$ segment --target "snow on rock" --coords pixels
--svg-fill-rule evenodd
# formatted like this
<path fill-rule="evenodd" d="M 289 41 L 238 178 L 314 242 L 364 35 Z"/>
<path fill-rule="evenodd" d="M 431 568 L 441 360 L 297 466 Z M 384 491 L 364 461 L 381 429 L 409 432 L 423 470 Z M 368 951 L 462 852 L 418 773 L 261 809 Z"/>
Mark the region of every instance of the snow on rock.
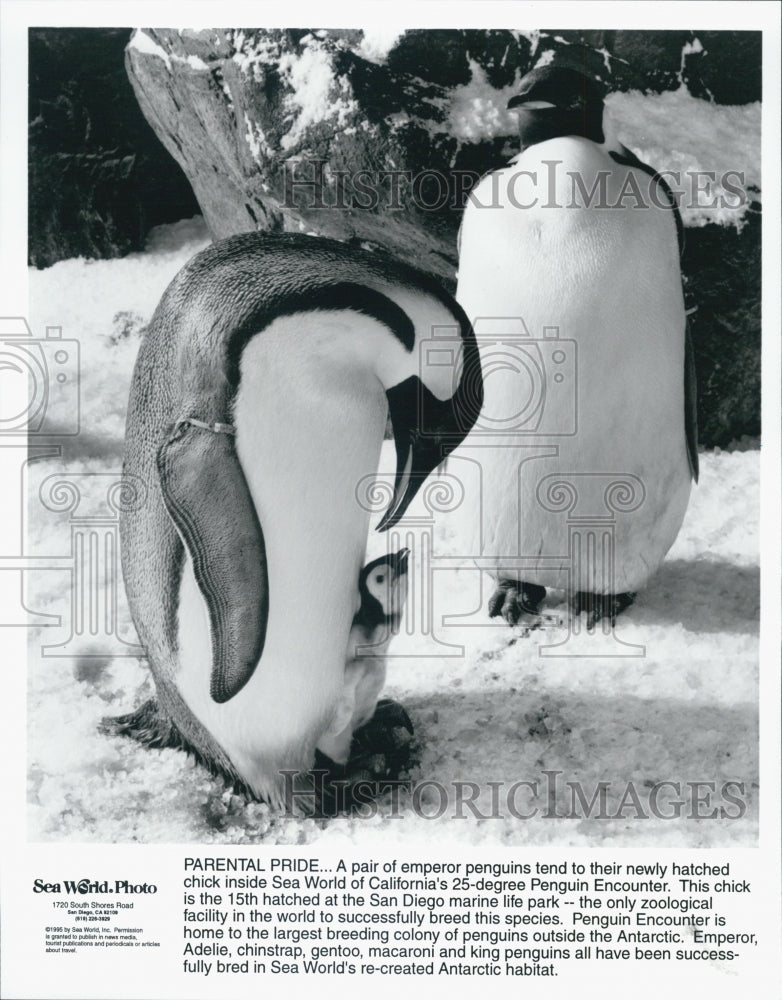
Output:
<path fill-rule="evenodd" d="M 472 77 L 468 84 L 455 87 L 451 92 L 448 125 L 450 133 L 460 141 L 475 142 L 513 134 L 517 129 L 517 115 L 507 109 L 508 102 L 518 91 L 518 79 L 504 88 L 493 87 L 488 81 L 485 70 L 473 60 L 469 60 Z"/>
<path fill-rule="evenodd" d="M 99 640 L 84 636 L 68 658 L 43 657 L 39 647 L 68 639 L 68 627 L 33 630 L 29 676 L 29 833 L 32 840 L 233 843 L 407 845 L 430 839 L 476 844 L 715 846 L 754 845 L 757 837 L 758 448 L 745 441 L 741 450 L 701 453 L 701 473 L 681 533 L 661 569 L 617 624 L 616 638 L 646 648 L 642 657 L 556 659 L 539 656 L 540 648 L 563 635 L 557 628 L 529 633 L 490 622 L 483 611 L 490 585 L 467 559 L 436 574 L 432 611 L 433 635 L 422 633 L 416 595 L 389 657 L 387 694 L 403 702 L 415 723 L 418 747 L 412 779 L 439 783 L 448 793 L 444 815 L 436 785 L 400 799 L 401 816 L 389 818 L 394 803 L 381 796 L 375 815 L 327 820 L 299 819 L 274 813 L 264 804 L 246 802 L 176 750 L 154 751 L 98 732 L 99 719 L 131 710 L 153 693 L 148 670 L 138 657 L 100 655 Z M 51 474 L 117 474 L 121 466 L 122 419 L 139 333 L 172 275 L 206 242 L 200 222 L 157 230 L 146 253 L 111 262 L 66 261 L 30 275 L 33 330 L 55 323 L 82 343 L 82 436 L 63 446 L 63 457 L 35 463 L 29 474 L 29 551 L 67 556 L 71 532 L 67 512 L 56 514 L 37 503 L 39 485 Z M 626 801 L 628 784 L 647 797 L 657 782 L 703 781 L 743 783 L 747 812 L 742 818 L 691 818 L 691 805 L 676 819 L 638 819 Z M 69 619 L 69 576 L 60 570 L 30 573 L 29 607 Z M 518 793 L 513 805 L 530 819 L 518 819 L 503 804 L 500 817 L 482 819 L 458 801 L 455 782 L 475 782 L 479 814 L 492 816 L 490 782 L 502 782 L 503 796 L 518 781 L 539 783 Z M 588 797 L 605 782 L 605 819 L 573 813 L 571 782 L 580 782 Z M 433 557 L 459 554 L 459 536 L 448 516 L 436 517 L 433 528 Z M 420 581 L 422 528 L 413 523 L 428 511 L 419 496 L 400 528 L 411 533 L 415 556 L 410 580 Z M 135 641 L 126 605 L 120 598 L 118 630 L 125 642 Z M 550 594 L 545 610 L 554 618 L 567 618 L 562 595 Z M 368 559 L 380 552 L 386 536 L 371 533 Z M 393 470 L 393 445 L 385 443 L 381 470 Z M 468 623 L 443 625 L 444 615 L 470 615 Z M 676 814 L 670 795 L 659 802 Z"/>
<path fill-rule="evenodd" d="M 170 73 L 171 71 L 171 58 L 164 48 L 155 42 L 146 31 L 138 29 L 134 31 L 128 44 L 128 48 L 132 49 L 140 53 L 146 54 L 162 60 Z"/>
<path fill-rule="evenodd" d="M 682 192 L 680 208 L 685 226 L 701 226 L 711 223 L 740 226 L 749 208 L 749 197 L 740 198 L 725 188 L 721 180 L 727 177 L 728 185 L 745 193 L 754 187 L 756 201 L 761 185 L 760 133 L 761 107 L 760 102 L 739 106 L 720 106 L 692 96 L 683 85 L 679 90 L 647 95 L 634 92 L 609 94 L 606 101 L 607 115 L 619 138 L 643 160 L 659 171 L 674 172 L 666 178 L 673 188 Z"/>
<path fill-rule="evenodd" d="M 362 38 L 355 52 L 372 63 L 381 64 L 385 62 L 389 53 L 394 47 L 404 33 L 404 29 L 377 24 L 373 26 L 362 29 Z"/>
<path fill-rule="evenodd" d="M 232 50 L 232 61 L 239 67 L 243 74 L 250 77 L 257 83 L 263 83 L 265 79 L 265 70 L 272 66 L 279 55 L 279 46 L 273 37 L 258 37 L 256 33 L 248 34 L 242 30 L 227 33 L 228 42 Z"/>
<path fill-rule="evenodd" d="M 312 126 L 328 122 L 335 130 L 344 127 L 358 110 L 358 103 L 350 98 L 351 91 L 348 81 L 343 77 L 335 76 L 333 62 L 330 54 L 319 41 L 312 36 L 306 36 L 302 41 L 302 49 L 299 55 L 289 52 L 281 56 L 278 64 L 281 78 L 290 89 L 290 93 L 286 96 L 286 105 L 293 110 L 293 125 L 282 138 L 282 148 L 289 149 L 296 146 Z"/>

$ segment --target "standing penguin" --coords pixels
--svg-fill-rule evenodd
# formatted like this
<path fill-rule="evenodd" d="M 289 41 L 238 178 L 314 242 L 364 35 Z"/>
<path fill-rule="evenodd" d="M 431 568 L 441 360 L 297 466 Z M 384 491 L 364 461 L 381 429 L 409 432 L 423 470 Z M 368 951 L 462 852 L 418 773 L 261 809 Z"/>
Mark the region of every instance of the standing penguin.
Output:
<path fill-rule="evenodd" d="M 147 483 L 148 501 L 121 519 L 122 563 L 131 612 L 154 675 L 158 698 L 116 722 L 114 728 L 153 746 L 180 746 L 254 795 L 279 805 L 282 795 L 281 769 L 307 771 L 340 706 L 351 623 L 360 601 L 357 585 L 370 515 L 357 498 L 359 481 L 376 470 L 389 412 L 398 460 L 394 495 L 380 530 L 398 522 L 424 478 L 459 442 L 481 407 L 480 370 L 475 339 L 462 309 L 431 278 L 388 257 L 316 237 L 251 233 L 217 242 L 190 261 L 167 289 L 142 343 L 132 381 L 127 418 L 125 472 Z M 427 364 L 423 346 L 439 326 L 438 343 L 451 348 L 451 365 Z"/>
<path fill-rule="evenodd" d="M 694 368 L 685 315 L 680 264 L 681 221 L 672 195 L 657 173 L 605 133 L 603 94 L 595 81 L 577 70 L 552 64 L 529 72 L 508 107 L 518 112 L 521 151 L 506 168 L 486 176 L 475 189 L 462 220 L 457 298 L 476 328 L 483 365 L 486 421 L 479 422 L 466 444 L 481 444 L 483 524 L 475 550 L 485 557 L 498 584 L 488 609 L 514 625 L 523 613 L 536 613 L 548 587 L 568 590 L 575 613 L 586 610 L 590 627 L 605 614 L 613 619 L 654 572 L 677 536 L 698 471 Z M 569 476 L 580 509 L 602 514 L 607 479 L 615 474 L 638 486 L 633 510 L 615 515 L 613 566 L 597 567 L 601 555 L 570 564 L 567 520 L 545 501 L 546 486 Z M 501 369 L 514 349 L 525 366 L 524 378 L 512 378 Z M 504 431 L 499 447 L 487 447 L 492 429 Z M 480 330 L 487 320 L 494 336 L 481 343 Z M 523 557 L 525 569 L 512 565 L 511 556 Z"/>

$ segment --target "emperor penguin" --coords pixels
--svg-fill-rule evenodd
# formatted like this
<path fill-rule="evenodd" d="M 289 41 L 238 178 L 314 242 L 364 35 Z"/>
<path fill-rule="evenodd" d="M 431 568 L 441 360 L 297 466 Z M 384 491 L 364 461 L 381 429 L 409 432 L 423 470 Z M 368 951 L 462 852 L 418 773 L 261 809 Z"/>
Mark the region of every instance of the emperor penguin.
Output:
<path fill-rule="evenodd" d="M 661 177 L 610 135 L 604 121 L 603 91 L 596 81 L 578 70 L 553 63 L 527 73 L 507 107 L 518 113 L 521 152 L 504 168 L 485 176 L 471 194 L 461 222 L 457 298 L 475 327 L 483 366 L 485 408 L 460 453 L 475 456 L 481 467 L 483 516 L 472 548 L 498 583 L 488 609 L 514 625 L 525 612 L 535 616 L 548 587 L 568 591 L 574 613 L 588 612 L 588 627 L 628 606 L 660 564 L 680 529 L 698 468 L 694 365 L 685 312 L 680 265 L 682 226 L 675 199 Z M 613 536 L 613 551 L 574 551 L 574 523 L 580 518 L 600 529 L 608 518 Z M 613 485 L 622 504 L 606 506 Z"/>
<path fill-rule="evenodd" d="M 127 417 L 124 472 L 146 484 L 146 502 L 123 510 L 120 523 L 123 571 L 131 613 L 155 679 L 156 698 L 115 722 L 113 729 L 155 746 L 179 746 L 253 796 L 282 806 L 284 770 L 307 773 L 318 745 L 355 695 L 356 683 L 345 665 L 350 632 L 361 601 L 357 582 L 366 546 L 371 504 L 362 500 L 360 483 L 375 474 L 389 415 L 398 461 L 392 500 L 378 528 L 385 531 L 399 521 L 422 481 L 461 440 L 481 408 L 480 366 L 474 336 L 462 308 L 432 278 L 388 256 L 330 240 L 296 234 L 247 233 L 219 241 L 192 258 L 164 293 L 142 342 L 132 380 Z M 437 350 L 430 364 L 427 345 L 434 335 Z M 361 719 L 373 707 L 368 697 Z"/>

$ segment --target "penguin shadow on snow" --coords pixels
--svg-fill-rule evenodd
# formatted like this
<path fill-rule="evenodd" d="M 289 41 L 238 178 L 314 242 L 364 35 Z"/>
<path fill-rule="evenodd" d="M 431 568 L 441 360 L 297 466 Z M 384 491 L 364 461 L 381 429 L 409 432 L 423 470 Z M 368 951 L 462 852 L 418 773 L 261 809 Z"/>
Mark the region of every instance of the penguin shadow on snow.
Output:
<path fill-rule="evenodd" d="M 544 781 L 543 770 L 560 771 L 562 783 L 580 780 L 589 798 L 599 780 L 615 784 L 619 797 L 630 780 L 640 792 L 664 781 L 744 781 L 748 818 L 753 812 L 758 777 L 758 725 L 752 706 L 697 705 L 668 698 L 648 699 L 624 694 L 613 698 L 604 691 L 582 694 L 560 688 L 542 691 L 531 677 L 528 689 L 439 694 L 426 700 L 412 699 L 408 702 L 420 741 L 420 769 L 425 778 L 448 786 L 455 781 L 471 781 L 481 787 L 484 808 L 491 800 L 488 782 Z M 563 805 L 570 805 L 570 794 L 565 787 Z"/>
<path fill-rule="evenodd" d="M 721 633 L 728 632 L 746 635 L 758 634 L 760 611 L 760 572 L 757 566 L 741 566 L 722 560 L 700 559 L 689 560 L 673 559 L 664 563 L 637 598 L 634 607 L 624 614 L 640 626 L 653 625 L 681 625 L 690 633 Z"/>
<path fill-rule="evenodd" d="M 702 559 L 674 559 L 664 562 L 630 606 L 617 616 L 615 627 L 620 638 L 628 625 L 640 627 L 681 625 L 686 631 L 693 633 L 730 633 L 755 636 L 759 631 L 760 609 L 760 572 L 758 566 L 741 566 L 724 560 Z M 563 591 L 549 590 L 539 609 L 541 614 L 565 627 L 573 611 Z M 534 634 L 540 634 L 541 624 L 532 617 L 509 629 L 503 646 L 512 646 Z"/>

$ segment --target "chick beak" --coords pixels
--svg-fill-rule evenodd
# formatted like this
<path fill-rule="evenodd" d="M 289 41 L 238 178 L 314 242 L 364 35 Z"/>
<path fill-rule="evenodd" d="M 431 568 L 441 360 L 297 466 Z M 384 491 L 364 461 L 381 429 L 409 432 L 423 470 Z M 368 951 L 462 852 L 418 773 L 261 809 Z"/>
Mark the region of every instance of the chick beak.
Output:
<path fill-rule="evenodd" d="M 404 548 L 392 556 L 390 561 L 391 569 L 397 577 L 405 575 L 408 570 L 408 564 L 410 553 L 410 548 Z"/>

